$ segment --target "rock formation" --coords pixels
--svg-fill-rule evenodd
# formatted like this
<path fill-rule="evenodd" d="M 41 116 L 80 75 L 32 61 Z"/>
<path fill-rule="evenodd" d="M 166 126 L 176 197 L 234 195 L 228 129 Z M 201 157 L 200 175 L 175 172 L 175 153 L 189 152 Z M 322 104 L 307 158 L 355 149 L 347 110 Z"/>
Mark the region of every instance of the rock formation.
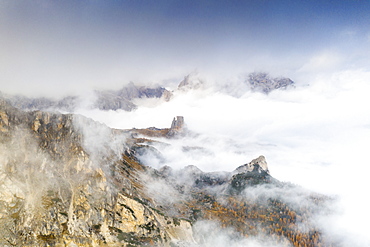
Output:
<path fill-rule="evenodd" d="M 197 77 L 195 72 L 184 77 L 184 79 L 180 82 L 178 86 L 178 90 L 185 91 L 191 90 L 194 89 L 199 89 L 203 87 L 204 84 L 205 83 L 198 78 Z"/>
<path fill-rule="evenodd" d="M 186 128 L 184 118 L 183 116 L 178 116 L 173 119 L 171 126 L 167 135 L 169 137 L 171 137 L 185 134 L 186 132 Z"/>
<path fill-rule="evenodd" d="M 255 171 L 260 172 L 258 173 L 265 172 L 269 174 L 268 166 L 265 157 L 261 155 L 257 158 L 252 160 L 252 161 L 247 164 L 243 165 L 239 167 L 233 172 L 234 174 L 250 172 Z"/>
<path fill-rule="evenodd" d="M 170 129 L 118 130 L 109 128 L 83 116 L 36 111 L 26 113 L 1 100 L 0 108 L 0 245 L 7 246 L 205 246 L 205 237 L 197 235 L 196 223 L 200 221 L 218 222 L 222 228 L 232 229 L 236 232 L 234 239 L 246 239 L 250 236 L 262 236 L 277 244 L 291 246 L 324 246 L 328 243 L 318 229 L 310 223 L 309 217 L 318 209 L 323 210 L 327 198 L 320 195 L 306 193 L 305 202 L 315 205 L 314 209 L 301 204 L 297 207 L 284 199 L 284 195 L 289 192 L 289 196 L 305 196 L 304 192 L 291 185 L 280 182 L 270 176 L 264 157 L 260 157 L 232 172 L 222 172 L 206 173 L 193 166 L 178 170 L 167 167 L 158 170 L 142 165 L 138 158 L 139 154 L 138 150 L 153 149 L 151 137 L 159 137 L 166 138 L 171 130 L 178 130 L 184 128 L 184 118 L 176 117 Z M 274 195 L 268 192 L 270 187 L 274 187 Z M 245 196 L 250 192 L 254 192 L 254 197 Z M 299 231 L 304 226 L 307 231 Z"/>
<path fill-rule="evenodd" d="M 162 129 L 154 127 L 150 127 L 145 129 L 133 129 L 128 131 L 132 134 L 132 135 L 136 137 L 139 135 L 143 135 L 149 137 L 158 137 L 173 138 L 182 137 L 187 134 L 190 134 L 186 126 L 185 121 L 183 116 L 178 116 L 173 119 L 173 120 L 170 128 L 164 128 Z"/>
<path fill-rule="evenodd" d="M 125 141 L 127 137 L 125 133 L 115 131 L 79 116 L 40 112 L 22 112 L 2 101 L 0 107 L 1 166 L 0 219 L 0 244 L 20 246 L 48 246 L 52 245 L 63 246 L 100 246 L 104 245 L 115 246 L 140 246 L 151 243 L 163 246 L 168 246 L 179 239 L 185 242 L 194 242 L 189 221 L 177 219 L 167 216 L 155 208 L 150 198 L 146 197 L 142 190 L 143 182 L 137 179 L 147 169 L 138 163 Z M 90 140 L 88 136 L 97 131 L 100 135 Z M 87 142 L 98 142 L 97 146 Z M 117 144 L 104 147 L 113 142 Z"/>
<path fill-rule="evenodd" d="M 256 91 L 265 93 L 267 94 L 274 90 L 279 89 L 285 89 L 289 87 L 293 87 L 294 83 L 291 79 L 282 77 L 278 78 L 272 78 L 266 73 L 253 73 L 249 74 L 248 79 L 246 82 L 250 87 L 252 91 Z"/>

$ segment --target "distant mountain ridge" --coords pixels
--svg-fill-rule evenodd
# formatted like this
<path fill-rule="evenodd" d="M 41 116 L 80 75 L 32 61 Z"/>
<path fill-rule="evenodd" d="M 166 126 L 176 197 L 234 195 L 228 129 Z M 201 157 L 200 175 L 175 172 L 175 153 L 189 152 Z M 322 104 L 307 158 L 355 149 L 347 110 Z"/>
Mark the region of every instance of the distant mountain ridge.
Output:
<path fill-rule="evenodd" d="M 138 107 L 131 101 L 135 99 L 146 98 L 161 98 L 165 101 L 169 101 L 172 96 L 172 93 L 163 87 L 147 87 L 143 86 L 137 87 L 131 82 L 120 90 L 116 91 L 111 90 L 101 91 L 96 91 L 97 99 L 94 104 L 93 107 L 97 108 L 101 110 L 116 110 L 121 109 L 126 111 L 130 111 L 135 109 Z"/>
<path fill-rule="evenodd" d="M 262 72 L 258 73 L 254 72 L 254 73 L 249 74 L 248 78 L 246 82 L 250 87 L 252 91 L 256 91 L 265 93 L 267 94 L 274 90 L 279 89 L 286 89 L 289 87 L 294 87 L 294 81 L 288 78 L 282 77 L 273 78 L 267 73 Z"/>
<path fill-rule="evenodd" d="M 143 86 L 137 86 L 131 82 L 119 90 L 110 90 L 94 91 L 91 97 L 91 102 L 87 102 L 89 108 L 104 110 L 117 110 L 132 111 L 140 107 L 135 102 L 136 99 L 160 99 L 165 102 L 170 101 L 174 95 L 174 91 L 171 91 L 162 86 L 151 87 Z M 24 110 L 53 110 L 70 112 L 74 112 L 85 100 L 82 96 L 68 96 L 58 100 L 45 97 L 35 98 L 31 98 L 23 96 L 3 95 L 0 92 L 0 97 L 8 101 L 11 105 Z M 274 90 L 281 89 L 283 90 L 294 86 L 294 82 L 290 79 L 284 77 L 274 78 L 266 73 L 254 73 L 249 74 L 248 78 L 243 83 L 247 90 L 255 92 L 262 92 L 267 94 Z M 184 92 L 192 90 L 201 90 L 207 87 L 206 83 L 195 74 L 189 74 L 179 83 L 175 91 Z"/>
<path fill-rule="evenodd" d="M 163 87 L 153 87 L 137 86 L 131 82 L 126 86 L 119 90 L 107 90 L 101 91 L 95 90 L 92 98 L 92 102 L 88 102 L 91 108 L 96 108 L 102 110 L 116 110 L 121 109 L 127 111 L 131 111 L 137 108 L 137 105 L 133 103 L 133 99 L 150 98 L 164 99 L 162 100 L 167 101 L 172 97 L 172 93 Z M 72 112 L 79 106 L 84 99 L 79 96 L 69 96 L 65 97 L 60 100 L 56 100 L 44 97 L 38 98 L 31 98 L 23 96 L 1 95 L 0 93 L 0 97 L 6 100 L 15 107 L 25 110 L 46 110 L 53 109 Z"/>

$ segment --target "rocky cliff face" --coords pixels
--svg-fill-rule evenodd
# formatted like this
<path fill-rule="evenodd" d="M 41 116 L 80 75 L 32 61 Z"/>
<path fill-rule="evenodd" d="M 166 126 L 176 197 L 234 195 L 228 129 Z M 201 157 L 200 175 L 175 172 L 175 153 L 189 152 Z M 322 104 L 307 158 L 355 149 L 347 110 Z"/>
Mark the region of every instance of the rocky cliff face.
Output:
<path fill-rule="evenodd" d="M 188 242 L 193 242 L 192 229 L 188 221 L 167 216 L 153 206 L 151 200 L 142 192 L 143 182 L 139 180 L 140 174 L 145 172 L 146 168 L 138 163 L 126 143 L 127 136 L 123 133 L 116 132 L 82 117 L 41 112 L 22 112 L 2 101 L 0 109 L 1 160 L 0 225 L 1 229 L 0 238 L 1 245 L 18 246 L 101 246 L 105 245 L 116 246 L 140 246 L 144 244 L 153 244 L 167 246 L 178 239 Z M 99 139 L 89 139 L 89 123 L 94 132 L 98 131 Z M 98 142 L 97 147 L 85 142 Z M 114 146 L 105 147 L 110 142 L 115 142 Z"/>
<path fill-rule="evenodd" d="M 168 137 L 171 137 L 180 135 L 184 135 L 186 132 L 186 128 L 184 118 L 183 116 L 177 116 L 177 117 L 173 119 L 171 126 L 168 133 L 167 134 Z"/>
<path fill-rule="evenodd" d="M 199 221 L 216 222 L 223 229 L 234 229 L 233 241 L 237 239 L 247 239 L 251 236 L 261 236 L 283 246 L 319 246 L 327 243 L 315 225 L 310 223 L 310 216 L 318 209 L 324 209 L 326 198 L 319 195 L 305 194 L 291 185 L 280 182 L 270 176 L 265 158 L 262 156 L 238 168 L 233 172 L 222 172 L 206 173 L 191 165 L 179 171 L 164 166 L 159 170 L 144 166 L 139 161 L 140 150 L 153 149 L 151 137 L 167 138 L 171 129 L 184 128 L 184 118 L 176 117 L 170 129 L 115 130 L 80 116 L 37 111 L 31 112 L 24 112 L 11 106 L 4 101 L 0 101 L 0 244 L 4 246 L 207 246 L 206 235 L 200 235 Z M 309 206 L 293 204 L 287 198 L 298 196 L 305 196 L 305 202 L 311 201 Z M 270 193 L 272 187 L 275 193 Z M 303 225 L 306 230 L 301 231 Z"/>

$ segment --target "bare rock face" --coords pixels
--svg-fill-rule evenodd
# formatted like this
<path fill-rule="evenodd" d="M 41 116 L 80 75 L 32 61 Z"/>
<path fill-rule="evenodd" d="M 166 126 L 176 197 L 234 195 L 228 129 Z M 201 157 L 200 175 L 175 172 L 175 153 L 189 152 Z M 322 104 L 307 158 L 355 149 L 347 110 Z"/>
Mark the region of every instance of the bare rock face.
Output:
<path fill-rule="evenodd" d="M 312 213 L 319 210 L 324 201 L 323 197 L 309 194 L 304 199 L 306 205 L 311 200 L 314 206 L 313 211 L 303 205 L 296 206 L 284 201 L 284 196 L 291 187 L 274 179 L 270 176 L 265 158 L 261 156 L 238 168 L 233 172 L 204 172 L 193 166 L 189 166 L 177 171 L 167 167 L 158 170 L 142 165 L 137 157 L 137 147 L 150 148 L 151 139 L 135 137 L 135 133 L 165 138 L 170 131 L 177 133 L 184 130 L 184 117 L 175 117 L 170 129 L 121 130 L 113 129 L 82 116 L 38 111 L 24 112 L 0 100 L 0 246 L 7 246 L 183 246 L 211 246 L 206 241 L 207 235 L 196 235 L 196 224 L 203 221 L 218 222 L 222 228 L 235 231 L 231 240 L 244 240 L 249 236 L 261 236 L 280 246 L 340 246 L 326 241 L 309 218 Z M 304 192 L 294 189 L 289 196 L 304 197 Z M 244 196 L 250 189 L 256 198 L 261 194 L 257 199 Z M 274 193 L 265 190 L 274 186 Z M 214 229 L 209 228 L 205 234 Z M 300 231 L 304 227 L 307 231 Z"/>
<path fill-rule="evenodd" d="M 178 89 L 182 91 L 186 91 L 196 89 L 194 90 L 202 88 L 204 83 L 198 78 L 197 78 L 196 74 L 190 74 L 186 76 L 185 76 L 183 80 L 179 83 L 178 88 Z"/>
<path fill-rule="evenodd" d="M 237 194 L 241 192 L 247 188 L 247 187 L 256 186 L 263 184 L 273 184 L 278 185 L 280 182 L 273 178 L 270 174 L 268 168 L 267 163 L 264 156 L 259 156 L 258 158 L 254 159 L 250 162 L 237 168 L 236 170 L 231 173 L 232 177 L 228 183 L 229 183 L 228 191 L 233 194 Z"/>
<path fill-rule="evenodd" d="M 167 135 L 169 137 L 177 136 L 185 134 L 186 130 L 186 126 L 185 124 L 184 117 L 182 116 L 178 116 L 173 119 L 171 126 Z"/>
<path fill-rule="evenodd" d="M 265 157 L 261 155 L 258 158 L 254 159 L 250 162 L 237 168 L 233 173 L 234 174 L 250 172 L 254 171 L 261 172 L 265 172 L 269 174 L 268 166 L 266 161 Z"/>
<path fill-rule="evenodd" d="M 174 130 L 179 130 L 179 131 L 183 129 L 185 126 L 184 117 L 182 116 L 178 116 L 174 118 L 171 125 L 171 129 Z"/>
<path fill-rule="evenodd" d="M 1 101 L 0 108 L 0 245 L 23 246 L 139 246 L 147 245 L 168 246 L 179 239 L 190 244 L 194 242 L 191 225 L 188 221 L 169 217 L 156 208 L 151 199 L 142 190 L 144 182 L 139 180 L 140 174 L 145 172 L 146 168 L 140 164 L 132 154 L 126 143 L 126 135 L 80 116 L 58 114 L 43 112 L 23 112 Z"/>
<path fill-rule="evenodd" d="M 128 131 L 134 136 L 141 135 L 143 135 L 149 137 L 163 137 L 168 138 L 181 137 L 188 133 L 188 130 L 185 123 L 184 118 L 183 116 L 178 116 L 173 118 L 173 120 L 170 128 L 166 128 L 160 129 L 162 128 L 151 127 L 143 129 L 133 129 Z"/>
<path fill-rule="evenodd" d="M 291 79 L 282 77 L 278 78 L 274 78 L 270 77 L 267 73 L 253 73 L 249 74 L 249 77 L 246 82 L 250 87 L 252 91 L 256 91 L 265 93 L 267 94 L 274 90 L 279 89 L 286 89 L 289 87 L 293 87 L 294 83 Z"/>

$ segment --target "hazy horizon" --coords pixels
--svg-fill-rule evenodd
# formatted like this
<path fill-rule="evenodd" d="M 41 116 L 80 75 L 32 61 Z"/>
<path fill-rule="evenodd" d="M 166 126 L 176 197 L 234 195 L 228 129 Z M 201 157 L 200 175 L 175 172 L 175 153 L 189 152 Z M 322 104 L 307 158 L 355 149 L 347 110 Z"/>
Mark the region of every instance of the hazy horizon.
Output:
<path fill-rule="evenodd" d="M 51 0 L 25 1 L 2 0 L 0 6 L 0 75 L 1 91 L 12 94 L 18 93 L 30 96 L 63 96 L 83 90 L 96 89 L 117 89 L 131 81 L 141 84 L 161 83 L 180 80 L 188 74 L 197 71 L 214 81 L 221 83 L 252 71 L 265 71 L 277 76 L 287 76 L 300 83 L 308 83 L 317 76 L 328 74 L 338 70 L 367 68 L 368 63 L 370 37 L 369 18 L 370 3 L 366 1 L 298 1 L 287 0 L 277 1 L 265 0 L 243 1 L 160 1 L 153 2 L 137 1 L 55 1 Z"/>

